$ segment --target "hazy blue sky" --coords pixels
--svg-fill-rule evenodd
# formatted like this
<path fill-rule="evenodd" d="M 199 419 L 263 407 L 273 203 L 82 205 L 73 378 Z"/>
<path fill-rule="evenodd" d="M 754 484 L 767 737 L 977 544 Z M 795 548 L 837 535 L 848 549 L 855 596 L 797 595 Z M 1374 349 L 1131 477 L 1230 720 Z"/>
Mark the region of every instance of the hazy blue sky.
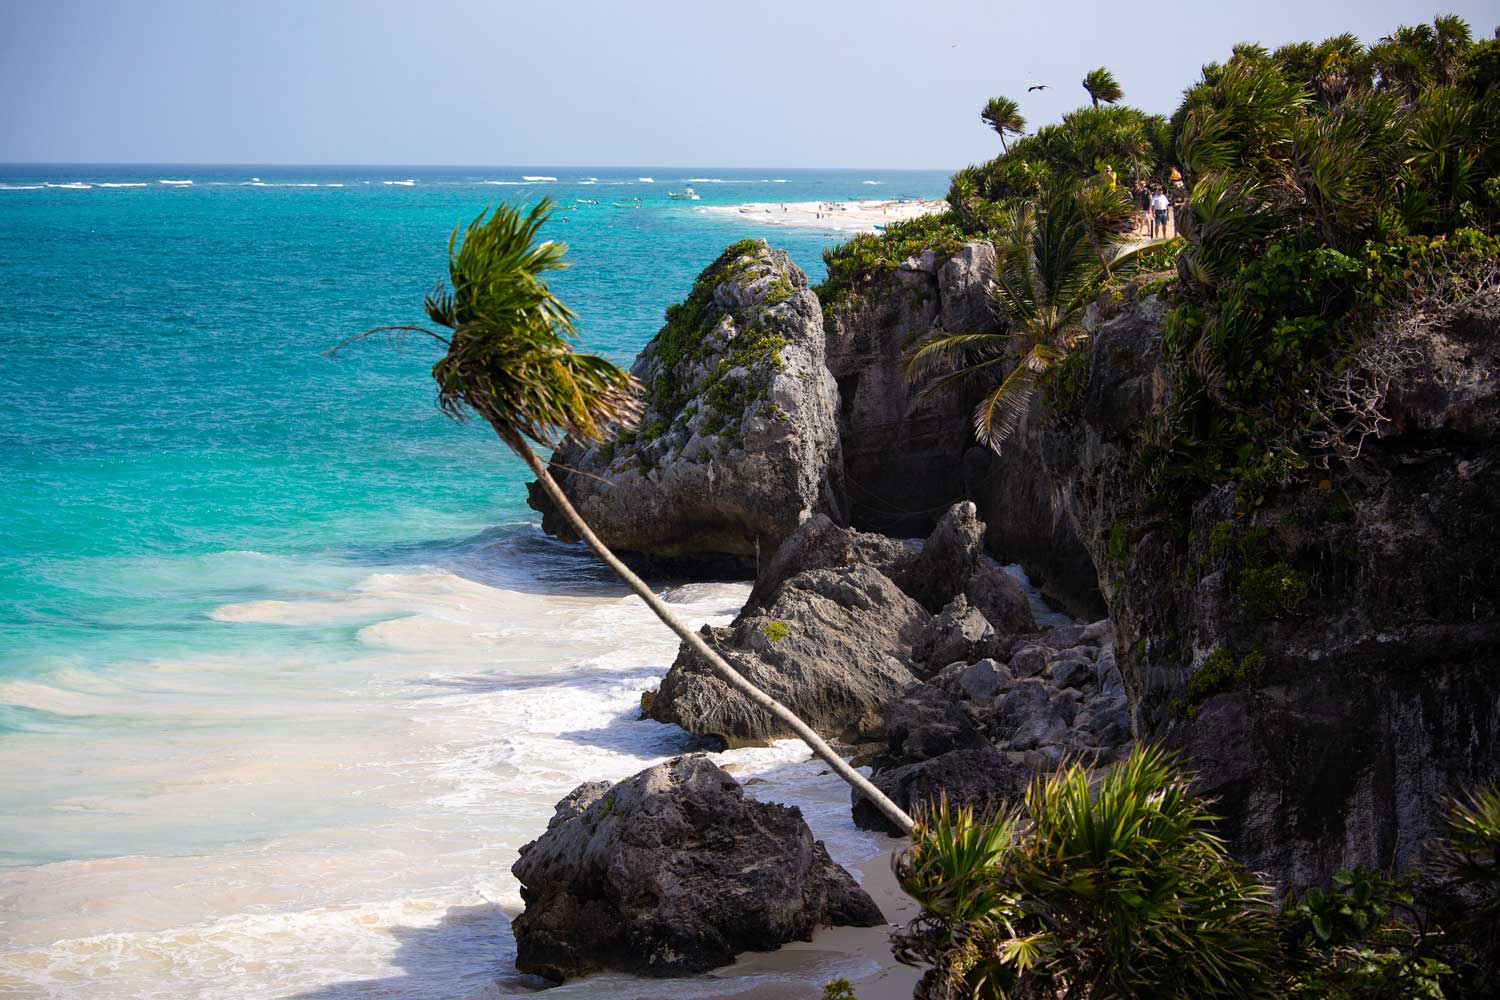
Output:
<path fill-rule="evenodd" d="M 424 0 L 183 0 L 179 2 L 79 0 L 0 0 L 0 161 L 952 167 L 993 155 L 997 143 L 976 119 L 979 106 L 994 93 L 1016 96 L 1033 125 L 1053 120 L 1084 97 L 1077 81 L 1094 65 L 1114 70 L 1131 103 L 1168 113 L 1203 61 L 1223 57 L 1237 40 L 1275 44 L 1351 30 L 1371 42 L 1399 23 L 1430 19 L 1439 10 L 1459 13 L 1486 36 L 1498 20 L 1496 1 L 1426 4 L 1385 0 L 1202 0 L 1138 5 L 1067 2 L 985 3 L 968 0 L 739 0 L 735 2 Z"/>

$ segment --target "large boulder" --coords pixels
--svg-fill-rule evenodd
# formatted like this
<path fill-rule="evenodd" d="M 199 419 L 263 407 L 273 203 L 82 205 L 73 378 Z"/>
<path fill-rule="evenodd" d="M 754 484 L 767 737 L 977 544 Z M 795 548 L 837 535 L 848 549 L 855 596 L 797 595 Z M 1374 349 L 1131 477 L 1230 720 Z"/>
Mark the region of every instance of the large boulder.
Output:
<path fill-rule="evenodd" d="M 762 239 L 734 244 L 699 276 L 686 301 L 668 309 L 667 323 L 641 353 L 631 372 L 645 387 L 646 411 L 638 430 L 601 444 L 584 445 L 567 438 L 548 467 L 585 520 L 611 549 L 672 561 L 737 561 L 746 565 L 774 551 L 807 511 L 820 510 L 843 520 L 840 450 L 835 421 L 838 390 L 824 363 L 822 312 L 802 273 L 783 251 L 770 249 Z M 543 515 L 543 530 L 573 542 L 576 534 L 535 482 L 528 502 Z"/>
<path fill-rule="evenodd" d="M 783 581 L 765 607 L 745 609 L 730 628 L 705 630 L 709 642 L 753 685 L 780 701 L 821 734 L 853 742 L 880 736 L 887 705 L 914 677 L 905 660 L 929 617 L 923 608 L 871 565 L 859 564 L 806 570 Z M 730 746 L 757 744 L 795 735 L 777 720 L 719 679 L 685 644 L 655 695 L 647 695 L 646 716 L 701 735 L 718 737 Z"/>
<path fill-rule="evenodd" d="M 990 304 L 995 254 L 989 243 L 973 242 L 944 258 L 930 252 L 917 255 L 890 272 L 879 272 L 856 278 L 854 287 L 836 292 L 826 306 L 827 364 L 839 386 L 842 459 L 852 521 L 858 526 L 894 534 L 917 535 L 928 530 L 942 511 L 965 496 L 962 455 L 970 436 L 970 412 L 977 397 L 971 392 L 918 397 L 919 388 L 905 376 L 906 356 L 917 341 L 932 332 L 992 332 L 1000 328 Z"/>
<path fill-rule="evenodd" d="M 617 784 L 594 782 L 582 785 L 560 802 L 544 835 L 523 847 L 513 867 L 526 908 L 513 922 L 519 970 L 559 981 L 605 969 L 657 976 L 691 975 L 730 963 L 740 951 L 771 950 L 790 940 L 809 940 L 815 927 L 827 925 L 877 926 L 885 921 L 877 906 L 813 837 L 797 808 L 747 799 L 735 779 L 702 755 L 690 755 L 659 764 Z"/>
<path fill-rule="evenodd" d="M 836 569 L 857 564 L 868 565 L 893 580 L 900 579 L 916 557 L 916 552 L 901 542 L 882 535 L 860 532 L 838 526 L 823 513 L 813 513 L 788 537 L 770 558 L 762 561 L 746 608 L 762 608 L 768 606 L 785 582 L 800 572 L 816 569 Z"/>

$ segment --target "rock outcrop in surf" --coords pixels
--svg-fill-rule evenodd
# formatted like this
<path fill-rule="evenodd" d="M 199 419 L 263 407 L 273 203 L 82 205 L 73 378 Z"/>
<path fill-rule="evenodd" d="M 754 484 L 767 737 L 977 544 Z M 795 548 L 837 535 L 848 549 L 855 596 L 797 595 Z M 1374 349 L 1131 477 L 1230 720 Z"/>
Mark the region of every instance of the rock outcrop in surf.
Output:
<path fill-rule="evenodd" d="M 740 951 L 774 949 L 789 941 L 809 939 L 815 927 L 832 925 L 877 926 L 885 921 L 877 905 L 813 836 L 797 808 L 748 799 L 738 781 L 703 755 L 688 755 L 657 765 L 619 783 L 593 782 L 581 785 L 561 801 L 544 835 L 523 847 L 513 867 L 527 908 L 513 922 L 519 970 L 559 981 L 605 969 L 655 976 L 691 975 L 730 963 Z"/>
<path fill-rule="evenodd" d="M 568 438 L 554 454 L 549 468 L 572 502 L 605 543 L 617 551 L 687 564 L 731 561 L 750 566 L 772 554 L 808 511 L 820 511 L 844 519 L 839 441 L 835 423 L 837 388 L 825 364 L 821 309 L 802 272 L 782 250 L 769 248 L 763 239 L 735 243 L 700 274 L 685 302 L 668 308 L 666 324 L 642 352 L 631 371 L 645 388 L 647 409 L 638 429 L 601 444 L 584 446 Z M 541 513 L 543 530 L 571 542 L 577 538 L 535 482 L 528 502 Z"/>

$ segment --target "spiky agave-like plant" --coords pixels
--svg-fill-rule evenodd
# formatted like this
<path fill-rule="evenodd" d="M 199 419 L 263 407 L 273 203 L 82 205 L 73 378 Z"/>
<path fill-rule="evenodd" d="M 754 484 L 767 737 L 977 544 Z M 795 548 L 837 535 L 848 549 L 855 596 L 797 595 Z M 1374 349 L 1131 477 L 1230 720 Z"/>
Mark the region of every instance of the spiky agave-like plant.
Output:
<path fill-rule="evenodd" d="M 449 287 L 435 289 L 423 302 L 429 319 L 449 332 L 445 335 L 419 326 L 384 326 L 352 337 L 328 353 L 375 334 L 414 331 L 446 344 L 447 354 L 432 367 L 441 409 L 459 421 L 474 413 L 486 421 L 509 448 L 521 457 L 576 533 L 721 680 L 785 724 L 842 778 L 865 795 L 903 831 L 910 831 L 911 821 L 904 811 L 845 761 L 804 721 L 742 676 L 694 630 L 677 618 L 660 598 L 596 536 L 529 444 L 555 447 L 563 434 L 584 442 L 596 442 L 636 424 L 643 412 L 638 382 L 604 358 L 575 352 L 574 314 L 555 296 L 542 276 L 565 267 L 566 244 L 537 239 L 551 211 L 551 201 L 542 198 L 527 214 L 508 204 L 481 214 L 464 230 L 461 244 L 457 227 L 449 241 Z"/>
<path fill-rule="evenodd" d="M 918 818 L 911 848 L 894 862 L 901 886 L 921 904 L 924 912 L 896 937 L 896 955 L 904 962 L 932 967 L 917 989 L 922 1000 L 1037 1000 L 1154 997 L 1236 998 L 1259 995 L 1275 963 L 1274 915 L 1267 886 L 1238 867 L 1213 831 L 1208 803 L 1193 795 L 1173 756 L 1156 747 L 1141 746 L 1097 781 L 1077 763 L 1034 778 L 1021 806 L 988 818 L 942 804 Z"/>

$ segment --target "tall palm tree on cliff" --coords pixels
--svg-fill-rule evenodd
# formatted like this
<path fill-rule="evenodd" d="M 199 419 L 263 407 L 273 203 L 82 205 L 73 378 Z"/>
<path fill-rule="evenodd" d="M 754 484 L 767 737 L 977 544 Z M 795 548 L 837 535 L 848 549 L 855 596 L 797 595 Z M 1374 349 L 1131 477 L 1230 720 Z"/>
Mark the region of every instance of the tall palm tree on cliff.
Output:
<path fill-rule="evenodd" d="M 584 521 L 528 442 L 554 448 L 563 434 L 584 442 L 602 441 L 617 429 L 633 427 L 643 414 L 637 381 L 602 357 L 574 352 L 573 314 L 550 290 L 542 275 L 565 267 L 566 244 L 536 239 L 552 208 L 545 198 L 523 216 L 518 208 L 503 205 L 469 224 L 459 245 L 457 227 L 449 241 L 449 286 L 430 293 L 423 302 L 427 316 L 448 334 L 416 326 L 380 327 L 352 337 L 328 353 L 380 332 L 415 332 L 445 344 L 446 354 L 432 367 L 441 410 L 459 422 L 474 413 L 487 422 L 505 444 L 523 460 L 576 533 L 721 680 L 785 724 L 846 781 L 877 805 L 901 829 L 909 833 L 913 822 L 899 807 L 855 770 L 800 718 L 745 679 L 693 630 L 675 616 L 645 582 L 620 561 Z"/>
<path fill-rule="evenodd" d="M 1093 106 L 1097 107 L 1100 102 L 1114 104 L 1123 99 L 1123 91 L 1112 73 L 1107 68 L 1101 67 L 1088 72 L 1081 84 L 1089 94 Z"/>
<path fill-rule="evenodd" d="M 1083 324 L 1084 309 L 1096 298 L 1110 268 L 1129 261 L 1143 250 L 1165 241 L 1098 243 L 1101 237 L 1088 213 L 1090 199 L 1073 186 L 1055 185 L 1035 200 L 1012 208 L 1005 232 L 997 242 L 993 303 L 1006 328 L 996 333 L 937 333 L 925 339 L 908 357 L 905 369 L 907 379 L 927 381 L 919 394 L 924 396 L 999 378 L 974 409 L 972 420 L 976 440 L 998 452 L 1017 428 L 1043 375 L 1084 344 L 1088 335 Z"/>
<path fill-rule="evenodd" d="M 1018 102 L 1006 97 L 995 97 L 990 99 L 982 110 L 980 116 L 1000 137 L 1003 152 L 1008 153 L 1006 135 L 1022 135 L 1026 127 L 1026 121 L 1020 113 Z"/>

